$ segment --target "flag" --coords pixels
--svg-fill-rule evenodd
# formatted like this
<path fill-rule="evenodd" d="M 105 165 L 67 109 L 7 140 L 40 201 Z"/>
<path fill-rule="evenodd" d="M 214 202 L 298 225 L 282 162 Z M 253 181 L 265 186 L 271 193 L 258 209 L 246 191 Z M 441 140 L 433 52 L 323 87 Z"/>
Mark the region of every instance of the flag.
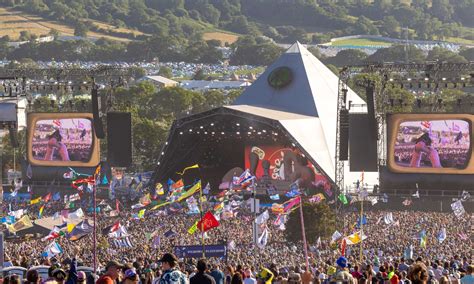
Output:
<path fill-rule="evenodd" d="M 247 169 L 238 177 L 234 177 L 233 184 L 236 185 L 241 186 L 243 189 L 249 186 L 252 180 L 256 177 L 251 174 L 249 169 Z"/>
<path fill-rule="evenodd" d="M 467 241 L 469 238 L 467 234 L 463 232 L 459 233 L 458 234 L 459 238 L 464 241 Z"/>
<path fill-rule="evenodd" d="M 269 218 L 270 217 L 269 214 L 268 210 L 266 210 L 258 216 L 255 220 L 255 223 L 258 224 L 262 224 L 266 222 Z"/>
<path fill-rule="evenodd" d="M 156 193 L 159 195 L 164 195 L 164 191 L 163 186 L 161 183 L 157 183 L 155 187 Z"/>
<path fill-rule="evenodd" d="M 314 203 L 318 204 L 319 203 L 325 199 L 324 195 L 322 193 L 318 193 L 318 194 L 312 196 L 309 200 L 310 203 Z"/>
<path fill-rule="evenodd" d="M 192 235 L 195 233 L 198 228 L 197 227 L 198 221 L 197 221 L 188 229 L 188 233 Z"/>
<path fill-rule="evenodd" d="M 101 183 L 102 185 L 106 185 L 110 183 L 109 182 L 106 176 L 104 174 L 104 176 Z"/>
<path fill-rule="evenodd" d="M 26 214 L 26 210 L 22 209 L 20 209 L 15 211 L 11 211 L 7 214 L 10 216 L 12 216 L 16 219 L 20 219 L 24 214 L 25 212 Z"/>
<path fill-rule="evenodd" d="M 462 203 L 463 202 L 469 200 L 471 196 L 470 193 L 465 190 L 463 190 L 461 198 Z"/>
<path fill-rule="evenodd" d="M 77 219 L 75 220 L 79 219 L 80 219 L 84 216 L 84 212 L 83 212 L 82 208 L 77 209 L 75 212 L 73 212 L 68 214 L 68 219 L 74 219 L 72 220 Z"/>
<path fill-rule="evenodd" d="M 331 238 L 331 241 L 334 242 L 341 238 L 342 236 L 342 234 L 336 230 L 333 234 Z"/>
<path fill-rule="evenodd" d="M 211 229 L 212 228 L 217 227 L 220 225 L 213 214 L 209 211 L 208 211 L 198 223 L 197 225 L 199 230 L 203 232 L 205 232 Z"/>
<path fill-rule="evenodd" d="M 67 229 L 66 229 L 68 233 L 71 233 L 75 227 L 76 225 L 72 223 L 67 223 Z"/>
<path fill-rule="evenodd" d="M 367 236 L 360 231 L 359 231 L 350 235 L 345 238 L 347 246 L 348 245 L 353 245 L 357 244 L 366 239 L 367 239 Z"/>
<path fill-rule="evenodd" d="M 167 238 L 172 238 L 178 235 L 177 234 L 177 233 L 170 229 L 169 231 L 168 229 L 168 231 L 164 233 L 164 236 Z"/>
<path fill-rule="evenodd" d="M 181 179 L 179 180 L 173 184 L 172 183 L 171 187 L 173 190 L 180 189 L 184 187 L 184 181 Z"/>
<path fill-rule="evenodd" d="M 208 195 L 210 191 L 210 183 L 208 182 L 203 190 L 203 194 Z"/>
<path fill-rule="evenodd" d="M 339 193 L 338 199 L 345 205 L 349 204 L 348 203 L 348 202 L 347 198 L 345 194 L 341 193 L 340 195 Z"/>
<path fill-rule="evenodd" d="M 149 205 L 151 202 L 151 198 L 149 193 L 147 193 L 147 194 L 140 198 L 140 203 L 144 205 L 145 206 Z"/>
<path fill-rule="evenodd" d="M 90 225 L 87 220 L 84 220 L 75 226 L 75 227 L 68 235 L 68 239 L 71 241 L 76 241 L 93 232 L 93 226 Z"/>
<path fill-rule="evenodd" d="M 139 211 L 138 214 L 138 218 L 142 219 L 143 217 L 144 219 L 144 216 L 146 209 L 143 209 Z"/>
<path fill-rule="evenodd" d="M 261 236 L 258 238 L 257 242 L 257 246 L 261 249 L 263 249 L 266 245 L 268 241 L 268 234 L 269 236 L 268 230 L 269 229 L 265 228 Z"/>
<path fill-rule="evenodd" d="M 270 199 L 276 201 L 276 200 L 280 200 L 280 198 L 279 194 L 274 194 L 276 195 L 270 195 Z"/>
<path fill-rule="evenodd" d="M 47 257 L 52 257 L 60 254 L 64 252 L 63 251 L 61 247 L 54 241 L 46 247 L 43 254 L 44 255 Z"/>
<path fill-rule="evenodd" d="M 361 227 L 362 225 L 366 225 L 367 223 L 367 219 L 365 215 L 362 216 L 362 221 L 360 217 L 357 219 L 357 227 Z"/>
<path fill-rule="evenodd" d="M 11 225 L 7 225 L 8 230 L 12 233 L 15 233 L 21 230 L 33 227 L 33 225 L 28 215 L 25 215 L 19 220 L 13 224 Z"/>
<path fill-rule="evenodd" d="M 385 224 L 389 225 L 390 224 L 394 223 L 393 215 L 392 212 L 387 213 L 384 217 L 384 220 Z"/>
<path fill-rule="evenodd" d="M 419 123 L 424 127 L 429 129 L 430 127 L 431 129 L 431 122 L 429 121 L 423 121 Z"/>
<path fill-rule="evenodd" d="M 38 197 L 38 198 L 30 200 L 30 205 L 36 204 L 40 202 L 42 198 L 43 197 Z"/>
<path fill-rule="evenodd" d="M 283 208 L 284 213 L 286 213 L 290 211 L 293 207 L 300 204 L 301 198 L 298 196 L 284 203 L 284 210 Z"/>
<path fill-rule="evenodd" d="M 118 221 L 112 225 L 109 232 L 112 233 L 116 231 L 120 228 L 121 224 L 120 226 L 120 221 Z"/>
<path fill-rule="evenodd" d="M 160 247 L 161 241 L 161 240 L 160 236 L 155 236 L 152 243 L 152 248 L 156 248 L 155 249 Z"/>
<path fill-rule="evenodd" d="M 437 238 L 440 244 L 444 242 L 443 241 L 447 238 L 446 229 L 447 228 L 442 228 L 438 234 Z"/>
<path fill-rule="evenodd" d="M 465 210 L 462 204 L 461 200 L 457 200 L 457 201 L 451 204 L 451 207 L 455 215 L 458 219 L 462 217 L 465 213 Z"/>
<path fill-rule="evenodd" d="M 55 201 L 60 201 L 61 199 L 60 193 L 58 192 L 57 192 L 52 196 L 52 200 Z"/>
<path fill-rule="evenodd" d="M 73 202 L 81 199 L 79 193 L 74 194 L 69 196 L 69 202 Z"/>
<path fill-rule="evenodd" d="M 187 191 L 181 194 L 176 201 L 176 202 L 180 202 L 187 198 L 191 196 L 195 193 L 201 190 L 201 181 L 199 181 L 194 185 Z"/>
<path fill-rule="evenodd" d="M 184 175 L 185 172 L 190 169 L 195 169 L 200 167 L 198 166 L 200 165 L 197 164 L 184 168 L 182 172 L 177 172 L 177 174 L 182 175 Z"/>
<path fill-rule="evenodd" d="M 347 246 L 347 242 L 345 238 L 344 237 L 341 241 L 340 246 L 340 251 L 342 256 L 345 256 L 346 246 Z"/>
<path fill-rule="evenodd" d="M 124 226 L 119 225 L 119 228 L 115 231 L 108 234 L 109 238 L 120 238 L 129 237 L 130 235 Z"/>
<path fill-rule="evenodd" d="M 38 218 L 42 218 L 42 216 L 45 205 L 42 205 L 39 210 Z"/>
<path fill-rule="evenodd" d="M 52 193 L 51 192 L 49 193 L 43 197 L 43 199 L 44 203 L 45 203 L 49 202 L 52 196 Z"/>
<path fill-rule="evenodd" d="M 286 192 L 285 195 L 286 197 L 291 198 L 292 198 L 300 194 L 299 188 L 298 187 L 296 183 L 295 183 L 290 186 L 290 191 Z"/>
<path fill-rule="evenodd" d="M 46 236 L 41 239 L 43 241 L 50 241 L 54 239 L 58 238 L 62 235 L 64 235 L 64 232 L 60 231 L 57 227 L 53 227 L 52 231 Z"/>
<path fill-rule="evenodd" d="M 7 217 L 3 217 L 0 219 L 0 223 L 5 224 L 13 224 L 15 221 L 15 217 L 13 216 L 9 216 Z"/>
<path fill-rule="evenodd" d="M 425 248 L 426 248 L 427 242 L 427 237 L 425 229 L 424 231 L 423 229 L 420 233 L 420 247 Z"/>
<path fill-rule="evenodd" d="M 120 239 L 113 239 L 112 242 L 113 243 L 115 247 L 120 248 L 132 248 L 133 246 L 128 236 L 124 238 Z"/>
<path fill-rule="evenodd" d="M 411 195 L 413 196 L 411 197 L 420 198 L 418 189 L 415 194 Z"/>
<path fill-rule="evenodd" d="M 404 258 L 407 259 L 412 259 L 413 257 L 413 246 L 411 245 L 405 249 L 404 254 Z"/>

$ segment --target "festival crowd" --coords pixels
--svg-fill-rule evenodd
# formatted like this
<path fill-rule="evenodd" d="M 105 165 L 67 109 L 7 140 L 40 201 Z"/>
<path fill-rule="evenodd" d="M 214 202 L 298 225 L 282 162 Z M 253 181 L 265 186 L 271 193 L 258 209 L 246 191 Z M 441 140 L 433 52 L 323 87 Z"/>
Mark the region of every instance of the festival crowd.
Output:
<path fill-rule="evenodd" d="M 338 242 L 326 237 L 308 245 L 310 267 L 306 267 L 302 242 L 292 243 L 287 240 L 283 228 L 274 224 L 275 216 L 270 217 L 267 224 L 269 234 L 268 241 L 264 247 L 257 247 L 252 240 L 253 214 L 243 207 L 235 210 L 234 216 L 220 220 L 220 225 L 204 234 L 205 244 L 226 244 L 228 251 L 226 258 L 210 258 L 206 260 L 180 259 L 173 255 L 174 246 L 200 244 L 202 236 L 199 232 L 190 235 L 188 231 L 199 215 L 191 216 L 183 212 L 170 210 L 166 208 L 148 212 L 144 218 L 136 219 L 136 210 L 122 208 L 117 216 L 111 217 L 107 209 L 98 213 L 97 256 L 99 271 L 104 274 L 97 283 L 112 283 L 116 281 L 127 283 L 315 283 L 328 283 L 332 282 L 353 283 L 474 283 L 472 255 L 472 219 L 467 214 L 460 220 L 453 214 L 445 213 L 410 211 L 367 211 L 361 223 L 358 213 L 344 213 L 344 218 L 338 221 L 346 230 L 340 233 L 347 235 L 362 228 L 366 239 L 361 242 L 364 250 L 360 251 L 360 244 L 346 246 L 343 258 Z M 61 247 L 63 252 L 51 258 L 42 256 L 46 245 L 50 242 L 39 238 L 19 239 L 5 242 L 5 264 L 29 268 L 39 264 L 51 265 L 49 280 L 59 282 L 65 279 L 77 281 L 77 274 L 90 284 L 96 280 L 68 271 L 76 265 L 93 266 L 92 233 L 76 241 L 69 241 L 65 236 L 54 239 Z M 127 229 L 131 246 L 117 246 L 108 235 L 111 226 L 118 222 Z M 56 201 L 47 204 L 43 216 L 50 216 L 64 208 L 64 203 Z M 421 247 L 419 235 L 422 230 L 426 233 L 426 245 Z M 34 219 L 37 205 L 30 206 L 30 216 Z M 438 234 L 443 228 L 446 234 L 443 240 L 439 238 Z M 387 214 L 391 215 L 389 224 L 385 221 Z M 4 212 L 10 210 L 3 206 Z M 23 204 L 14 204 L 18 208 Z M 17 280 L 8 279 L 11 283 Z"/>

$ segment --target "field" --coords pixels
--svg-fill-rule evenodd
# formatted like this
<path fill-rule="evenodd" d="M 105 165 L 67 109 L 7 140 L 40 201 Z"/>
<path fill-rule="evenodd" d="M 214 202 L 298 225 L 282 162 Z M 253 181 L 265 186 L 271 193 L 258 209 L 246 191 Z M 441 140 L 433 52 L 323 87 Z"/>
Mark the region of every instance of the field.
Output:
<path fill-rule="evenodd" d="M 332 42 L 331 46 L 388 46 L 386 47 L 393 45 L 389 42 L 379 40 L 364 38 L 357 38 L 355 39 L 348 39 L 340 40 Z"/>
<path fill-rule="evenodd" d="M 206 40 L 213 40 L 213 39 L 221 41 L 223 45 L 224 44 L 226 43 L 230 44 L 234 43 L 238 38 L 239 36 L 234 34 L 222 32 L 207 32 L 203 34 L 203 39 Z"/>
<path fill-rule="evenodd" d="M 42 35 L 46 35 L 53 29 L 57 30 L 60 35 L 69 36 L 74 36 L 74 28 L 58 22 L 46 20 L 41 17 L 27 14 L 23 12 L 8 9 L 0 8 L 0 37 L 8 35 L 13 40 L 18 40 L 21 31 L 27 31 L 38 36 Z M 103 29 L 108 29 L 119 32 L 124 32 L 138 35 L 143 33 L 133 30 L 117 28 L 108 24 L 96 21 L 92 22 Z M 89 32 L 88 36 L 97 38 L 102 37 L 113 40 L 122 41 L 131 41 L 128 39 L 95 32 Z"/>

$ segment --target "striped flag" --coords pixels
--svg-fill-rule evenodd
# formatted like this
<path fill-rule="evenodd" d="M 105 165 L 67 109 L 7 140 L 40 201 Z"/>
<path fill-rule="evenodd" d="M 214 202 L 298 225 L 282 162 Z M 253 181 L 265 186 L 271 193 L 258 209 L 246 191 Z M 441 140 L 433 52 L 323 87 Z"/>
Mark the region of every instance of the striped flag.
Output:
<path fill-rule="evenodd" d="M 118 239 L 113 239 L 112 242 L 113 243 L 115 247 L 120 248 L 132 248 L 133 246 L 131 242 L 129 237 L 124 237 L 126 238 Z"/>

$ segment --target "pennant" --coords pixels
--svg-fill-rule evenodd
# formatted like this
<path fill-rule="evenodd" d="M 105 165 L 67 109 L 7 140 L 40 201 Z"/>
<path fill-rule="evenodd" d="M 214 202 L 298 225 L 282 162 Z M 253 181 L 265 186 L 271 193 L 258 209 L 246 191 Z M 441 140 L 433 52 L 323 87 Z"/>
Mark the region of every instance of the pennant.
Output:
<path fill-rule="evenodd" d="M 144 219 L 144 216 L 146 209 L 143 209 L 139 211 L 138 214 L 138 218 L 142 219 L 143 217 Z"/>
<path fill-rule="evenodd" d="M 193 235 L 196 231 L 198 229 L 197 224 L 198 226 L 198 221 L 197 221 L 188 229 L 188 233 L 191 235 Z"/>
<path fill-rule="evenodd" d="M 202 232 L 205 232 L 211 229 L 212 228 L 217 227 L 220 225 L 213 214 L 209 211 L 208 211 L 198 223 L 197 225 L 199 230 Z"/>
<path fill-rule="evenodd" d="M 172 238 L 178 235 L 177 234 L 177 233 L 172 230 L 168 230 L 168 231 L 164 233 L 164 236 L 167 238 Z"/>
<path fill-rule="evenodd" d="M 284 210 L 283 208 L 284 213 L 288 213 L 294 207 L 300 204 L 301 198 L 298 196 L 284 203 Z"/>
<path fill-rule="evenodd" d="M 109 182 L 106 176 L 104 174 L 104 176 L 101 183 L 102 185 L 106 185 L 110 183 Z"/>
<path fill-rule="evenodd" d="M 182 175 L 184 175 L 185 172 L 190 169 L 195 169 L 200 167 L 198 166 L 200 165 L 197 164 L 184 168 L 182 172 L 177 172 L 177 174 Z"/>
<path fill-rule="evenodd" d="M 45 196 L 43 198 L 44 203 L 45 203 L 49 202 L 52 197 L 52 193 L 51 192 L 49 193 Z"/>
<path fill-rule="evenodd" d="M 171 186 L 172 189 L 174 190 L 179 189 L 184 187 L 184 181 L 181 179 L 179 180 L 172 185 Z"/>
<path fill-rule="evenodd" d="M 93 232 L 93 226 L 90 225 L 86 219 L 75 226 L 75 228 L 69 233 L 68 238 L 71 241 L 76 241 Z"/>
<path fill-rule="evenodd" d="M 195 185 L 194 185 L 187 191 L 180 195 L 176 201 L 176 202 L 180 202 L 196 193 L 197 192 L 201 190 L 201 180 L 197 181 Z"/>

